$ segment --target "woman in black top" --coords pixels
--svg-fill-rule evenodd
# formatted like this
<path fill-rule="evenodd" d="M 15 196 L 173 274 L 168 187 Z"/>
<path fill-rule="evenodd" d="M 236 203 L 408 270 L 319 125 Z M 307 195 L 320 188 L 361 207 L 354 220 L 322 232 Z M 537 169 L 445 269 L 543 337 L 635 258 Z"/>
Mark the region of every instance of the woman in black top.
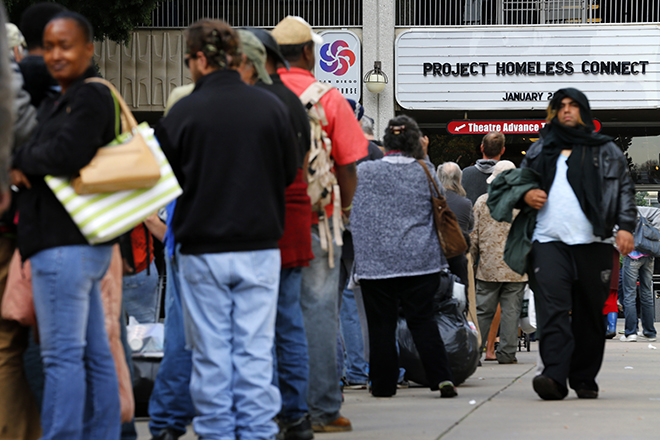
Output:
<path fill-rule="evenodd" d="M 22 188 L 18 197 L 18 243 L 22 257 L 31 259 L 33 291 L 46 378 L 42 411 L 43 440 L 57 439 L 78 440 L 86 439 L 115 440 L 120 437 L 120 409 L 117 379 L 105 329 L 99 282 L 109 266 L 112 251 L 110 246 L 90 246 L 65 210 L 43 180 L 46 175 L 72 176 L 91 161 L 98 148 L 110 142 L 115 136 L 115 107 L 109 90 L 104 85 L 85 83 L 85 79 L 95 75 L 90 62 L 94 53 L 91 27 L 86 19 L 78 14 L 65 12 L 52 19 L 44 30 L 44 59 L 49 71 L 61 87 L 61 95 L 42 103 L 39 116 L 39 127 L 31 140 L 16 152 L 13 162 L 12 183 Z"/>

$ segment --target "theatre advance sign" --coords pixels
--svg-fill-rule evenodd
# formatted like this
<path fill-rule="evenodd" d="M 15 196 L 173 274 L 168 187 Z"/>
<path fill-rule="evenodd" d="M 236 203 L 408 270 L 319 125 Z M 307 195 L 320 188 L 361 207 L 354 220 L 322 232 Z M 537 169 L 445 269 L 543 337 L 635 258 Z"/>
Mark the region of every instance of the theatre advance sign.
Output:
<path fill-rule="evenodd" d="M 564 87 L 575 87 L 585 91 L 594 109 L 637 109 L 660 108 L 660 26 L 643 26 L 599 25 L 595 26 L 526 27 L 522 28 L 496 27 L 479 30 L 474 28 L 418 29 L 403 32 L 397 39 L 395 49 L 395 94 L 397 101 L 403 108 L 419 110 L 511 110 L 544 109 L 555 91 Z"/>
<path fill-rule="evenodd" d="M 547 123 L 543 120 L 453 120 L 448 123 L 446 128 L 448 133 L 454 135 L 480 135 L 495 131 L 505 134 L 537 134 Z M 602 126 L 599 120 L 593 119 L 595 132 L 599 132 Z"/>

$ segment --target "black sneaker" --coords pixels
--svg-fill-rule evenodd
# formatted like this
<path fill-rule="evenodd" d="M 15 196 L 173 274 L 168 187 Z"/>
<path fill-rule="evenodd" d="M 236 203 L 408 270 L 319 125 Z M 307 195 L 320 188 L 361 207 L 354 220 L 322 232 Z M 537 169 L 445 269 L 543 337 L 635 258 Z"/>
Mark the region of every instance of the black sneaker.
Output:
<path fill-rule="evenodd" d="M 565 387 L 563 388 L 553 379 L 544 375 L 537 375 L 533 380 L 533 389 L 543 400 L 561 400 L 565 398 L 569 391 Z"/>
<path fill-rule="evenodd" d="M 579 389 L 575 390 L 578 397 L 578 398 L 583 399 L 594 399 L 598 398 L 598 392 L 597 390 L 585 389 Z"/>
<path fill-rule="evenodd" d="M 454 385 L 451 381 L 445 381 L 439 384 L 440 396 L 442 398 L 452 398 L 457 396 L 458 394 L 455 386 Z"/>
<path fill-rule="evenodd" d="M 276 438 L 283 440 L 310 440 L 314 438 L 310 416 L 307 414 L 299 419 L 289 422 L 280 422 L 280 433 Z"/>

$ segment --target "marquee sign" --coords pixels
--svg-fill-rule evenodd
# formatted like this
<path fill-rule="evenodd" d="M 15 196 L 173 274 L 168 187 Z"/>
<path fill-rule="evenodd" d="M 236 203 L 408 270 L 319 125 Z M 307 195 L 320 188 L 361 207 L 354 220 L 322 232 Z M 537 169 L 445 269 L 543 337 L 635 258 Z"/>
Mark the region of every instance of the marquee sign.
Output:
<path fill-rule="evenodd" d="M 362 87 L 361 74 L 361 47 L 359 38 L 353 32 L 342 30 L 333 30 L 320 33 L 324 40 L 323 44 L 316 46 L 316 62 L 314 74 L 319 81 L 329 83 L 339 90 L 346 99 L 360 100 Z"/>
<path fill-rule="evenodd" d="M 545 120 L 452 120 L 447 125 L 447 130 L 449 134 L 456 135 L 474 135 L 479 134 L 484 135 L 489 132 L 494 131 L 500 132 L 504 134 L 538 134 L 539 130 L 545 126 Z M 600 120 L 594 119 L 593 122 L 595 126 L 595 132 L 599 132 L 601 128 Z"/>
<path fill-rule="evenodd" d="M 551 26 L 515 27 L 496 26 L 485 28 L 416 29 L 403 32 L 395 42 L 395 90 L 397 102 L 404 108 L 418 110 L 518 110 L 545 109 L 555 90 L 566 87 L 575 87 L 586 93 L 593 109 L 637 109 L 660 108 L 660 25 L 600 25 L 596 26 Z"/>

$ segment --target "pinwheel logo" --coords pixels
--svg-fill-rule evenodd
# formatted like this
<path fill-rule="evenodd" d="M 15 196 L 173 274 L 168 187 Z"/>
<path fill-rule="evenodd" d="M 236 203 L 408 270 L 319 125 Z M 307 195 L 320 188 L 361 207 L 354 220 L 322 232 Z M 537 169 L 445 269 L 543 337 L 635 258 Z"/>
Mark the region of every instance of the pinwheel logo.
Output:
<path fill-rule="evenodd" d="M 344 40 L 338 40 L 332 43 L 328 43 L 323 45 L 320 52 L 320 66 L 323 71 L 339 76 L 343 76 L 356 61 L 356 56 L 354 52 L 349 49 L 349 45 Z"/>

